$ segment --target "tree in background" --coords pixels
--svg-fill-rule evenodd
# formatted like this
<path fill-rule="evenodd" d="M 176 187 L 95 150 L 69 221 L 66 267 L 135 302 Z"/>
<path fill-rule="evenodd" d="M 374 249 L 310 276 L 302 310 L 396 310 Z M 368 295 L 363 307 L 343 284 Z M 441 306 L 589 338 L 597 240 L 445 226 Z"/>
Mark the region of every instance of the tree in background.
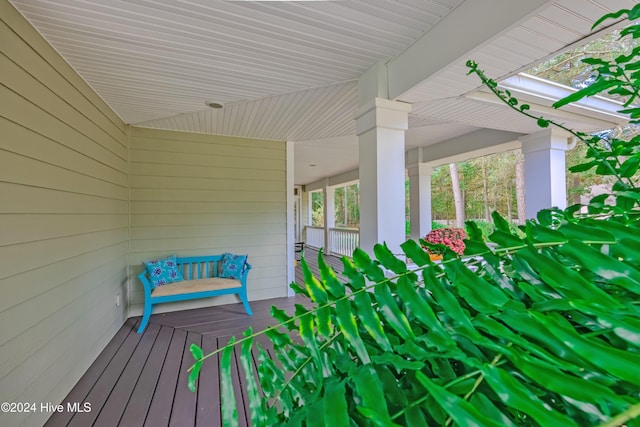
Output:
<path fill-rule="evenodd" d="M 337 226 L 348 227 L 359 227 L 360 213 L 359 183 L 354 184 L 342 187 L 336 188 L 334 202 L 336 211 L 335 214 L 335 221 Z"/>
<path fill-rule="evenodd" d="M 432 175 L 432 181 L 431 190 L 433 219 L 436 220 L 448 220 L 455 217 L 455 212 L 453 202 L 453 198 L 450 191 L 451 186 L 449 167 L 445 165 L 434 168 Z"/>
<path fill-rule="evenodd" d="M 458 162 L 455 167 L 458 171 L 460 195 L 465 213 L 465 217 L 473 219 L 491 220 L 487 216 L 487 212 L 498 211 L 508 219 L 513 220 L 517 218 L 514 213 L 517 213 L 517 192 L 516 165 L 521 156 L 519 149 L 469 160 L 464 162 Z M 451 165 L 444 165 L 434 169 L 432 177 L 432 207 L 434 220 L 445 220 L 452 221 L 455 217 L 454 194 L 452 186 Z"/>
<path fill-rule="evenodd" d="M 315 192 L 311 192 L 311 198 L 312 226 L 316 226 L 320 227 L 324 226 L 324 200 L 322 192 L 317 191 Z"/>
<path fill-rule="evenodd" d="M 621 55 L 627 55 L 640 45 L 640 41 L 629 37 L 620 38 L 620 30 L 616 30 L 590 42 L 583 46 L 565 52 L 530 69 L 526 73 L 572 87 L 577 89 L 581 89 L 588 86 L 595 81 L 596 75 L 593 64 L 582 61 L 586 58 L 598 59 L 610 61 Z M 603 92 L 598 95 L 614 98 L 618 97 Z"/>
<path fill-rule="evenodd" d="M 508 220 L 522 223 L 524 219 L 524 168 L 522 150 L 514 150 L 459 162 L 456 166 L 459 178 L 458 183 L 466 217 L 475 220 L 486 220 L 487 212 L 497 211 Z M 581 198 L 593 196 L 610 190 L 615 180 L 611 177 L 600 175 L 593 169 L 576 173 L 569 172 L 570 168 L 582 162 L 587 152 L 587 146 L 578 140 L 576 147 L 566 153 L 566 164 L 568 172 L 566 178 L 568 205 L 581 203 Z M 443 165 L 435 168 L 432 177 L 432 207 L 434 220 L 446 220 L 451 222 L 456 218 L 450 165 Z"/>

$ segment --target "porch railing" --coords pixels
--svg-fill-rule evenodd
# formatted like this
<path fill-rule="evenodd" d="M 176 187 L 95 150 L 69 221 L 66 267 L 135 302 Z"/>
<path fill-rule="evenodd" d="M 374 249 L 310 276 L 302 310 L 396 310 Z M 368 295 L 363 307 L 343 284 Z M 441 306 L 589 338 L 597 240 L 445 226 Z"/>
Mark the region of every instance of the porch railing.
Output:
<path fill-rule="evenodd" d="M 306 234 L 305 239 L 305 245 L 317 248 L 324 248 L 325 252 L 329 254 L 352 256 L 353 252 L 359 245 L 359 229 L 355 228 L 329 228 L 329 239 L 328 248 L 325 247 L 325 231 L 323 227 L 306 226 L 305 229 Z"/>
<path fill-rule="evenodd" d="M 343 255 L 350 257 L 353 255 L 353 251 L 359 246 L 359 229 L 347 228 L 329 228 L 329 253 Z"/>
<path fill-rule="evenodd" d="M 324 228 L 322 227 L 306 226 L 305 229 L 306 235 L 305 240 L 305 244 L 317 248 L 322 248 L 325 246 L 324 237 Z"/>

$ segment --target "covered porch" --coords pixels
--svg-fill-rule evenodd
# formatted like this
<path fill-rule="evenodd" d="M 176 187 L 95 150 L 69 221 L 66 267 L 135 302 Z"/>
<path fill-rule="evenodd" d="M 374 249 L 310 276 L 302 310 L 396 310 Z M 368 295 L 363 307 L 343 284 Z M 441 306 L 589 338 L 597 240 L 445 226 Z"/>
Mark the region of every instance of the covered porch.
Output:
<path fill-rule="evenodd" d="M 259 308 L 261 301 L 287 297 L 288 284 L 296 278 L 295 243 L 301 240 L 304 204 L 295 204 L 315 189 L 327 189 L 358 180 L 362 189 L 362 219 L 357 233 L 326 223 L 322 230 L 309 229 L 308 241 L 342 255 L 384 241 L 396 246 L 404 240 L 404 178 L 409 170 L 416 233 L 423 235 L 429 223 L 428 170 L 433 164 L 516 141 L 531 148 L 532 169 L 543 171 L 546 190 L 535 206 L 551 206 L 559 196 L 551 169 L 568 141 L 561 136 L 539 133 L 537 126 L 491 101 L 477 81 L 466 76 L 465 61 L 471 57 L 486 65 L 487 73 L 535 98 L 531 109 L 582 129 L 601 128 L 619 119 L 601 109 L 598 118 L 584 116 L 594 106 L 577 104 L 566 114 L 550 110 L 550 100 L 511 80 L 520 70 L 616 28 L 617 24 L 590 29 L 593 21 L 614 8 L 606 0 L 490 0 L 489 5 L 475 0 L 409 1 L 198 1 L 140 0 L 105 2 L 100 0 L 1 0 L 0 5 L 0 95 L 0 292 L 0 401 L 60 404 L 68 393 L 72 403 L 96 397 L 91 413 L 55 414 L 51 421 L 79 425 L 126 422 L 170 423 L 183 416 L 197 424 L 199 410 L 216 412 L 215 389 L 206 401 L 177 391 L 184 374 L 186 342 L 192 337 L 211 349 L 243 323 L 231 306 L 211 316 L 212 332 L 208 334 L 191 315 L 209 317 L 209 306 L 230 304 L 234 298 L 179 303 L 166 310 L 181 311 L 153 325 L 153 333 L 141 337 L 130 334 L 144 302 L 138 276 L 142 261 L 170 255 L 247 254 L 253 267 L 248 284 L 249 299 Z M 0 413 L 2 426 L 42 425 L 51 413 Z M 615 7 L 633 7 L 633 0 L 621 0 Z"/>
<path fill-rule="evenodd" d="M 236 303 L 153 315 L 149 325 L 141 335 L 136 333 L 140 317 L 130 318 L 125 322 L 61 403 L 64 410 L 52 413 L 45 425 L 49 427 L 77 426 L 81 427 L 98 426 L 180 426 L 221 426 L 219 356 L 209 358 L 202 369 L 195 394 L 187 389 L 188 368 L 194 363 L 189 348 L 194 342 L 207 354 L 225 345 L 232 336 L 240 337 L 250 326 L 256 332 L 276 323 L 270 315 L 270 308 L 274 305 L 292 314 L 296 304 L 309 304 L 306 298 L 285 297 L 252 302 L 253 316 L 248 317 L 241 303 Z M 232 369 L 234 389 L 239 402 L 247 402 L 244 376 L 238 376 L 239 359 L 235 356 Z M 314 274 L 318 274 L 317 251 L 307 247 L 304 256 Z M 238 415 L 239 426 L 249 426 L 249 407 L 243 405 Z M 325 261 L 339 273 L 343 270 L 336 256 L 325 256 Z M 305 285 L 299 265 L 296 269 L 296 284 Z M 270 341 L 266 338 L 257 340 L 268 352 Z M 258 365 L 258 355 L 254 348 L 253 366 Z M 86 410 L 68 410 L 76 405 Z"/>

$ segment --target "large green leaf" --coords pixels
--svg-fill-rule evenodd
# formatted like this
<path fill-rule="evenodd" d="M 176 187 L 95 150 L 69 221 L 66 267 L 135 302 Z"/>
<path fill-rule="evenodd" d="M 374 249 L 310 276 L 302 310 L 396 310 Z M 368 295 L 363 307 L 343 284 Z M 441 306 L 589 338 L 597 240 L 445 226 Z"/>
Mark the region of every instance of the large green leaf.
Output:
<path fill-rule="evenodd" d="M 384 267 L 388 269 L 397 274 L 401 274 L 407 272 L 407 267 L 405 263 L 397 258 L 389 249 L 386 244 L 383 245 L 377 244 L 374 247 L 374 253 L 376 257 Z"/>
<path fill-rule="evenodd" d="M 388 323 L 397 333 L 401 337 L 406 340 L 415 338 L 410 322 L 405 315 L 399 308 L 386 283 L 380 283 L 375 286 L 374 293 L 379 304 L 379 310 L 383 317 Z"/>
<path fill-rule="evenodd" d="M 333 334 L 332 311 L 330 306 L 324 306 L 317 309 L 317 318 L 316 320 L 318 331 L 319 336 L 329 337 Z"/>
<path fill-rule="evenodd" d="M 583 299 L 595 298 L 607 303 L 613 307 L 619 306 L 619 303 L 608 294 L 587 280 L 574 270 L 562 264 L 555 259 L 537 252 L 530 248 L 519 250 L 516 256 L 524 259 L 533 268 L 538 272 L 545 282 L 555 289 L 564 293 L 568 296 Z"/>
<path fill-rule="evenodd" d="M 303 258 L 301 261 L 301 267 L 303 271 L 304 278 L 307 291 L 312 301 L 317 302 L 322 304 L 328 302 L 328 296 L 326 291 L 322 283 L 314 276 L 305 259 Z"/>
<path fill-rule="evenodd" d="M 625 288 L 637 294 L 640 294 L 640 271 L 629 265 L 609 256 L 594 248 L 579 241 L 573 240 L 558 250 L 564 255 L 572 258 L 585 267 L 611 283 Z"/>
<path fill-rule="evenodd" d="M 350 376 L 355 381 L 355 390 L 362 400 L 362 404 L 357 409 L 364 414 L 377 426 L 392 426 L 396 425 L 391 419 L 389 413 L 381 382 L 374 369 L 371 365 L 366 365 L 357 368 Z"/>
<path fill-rule="evenodd" d="M 446 312 L 454 321 L 457 325 L 461 327 L 469 333 L 477 337 L 478 334 L 472 323 L 468 312 L 465 312 L 460 303 L 452 293 L 451 291 L 447 290 L 440 280 L 436 276 L 431 268 L 423 269 L 423 276 L 426 287 L 432 292 L 436 300 L 444 312 Z"/>
<path fill-rule="evenodd" d="M 202 359 L 204 355 L 202 350 L 199 346 L 195 344 L 191 344 L 190 349 L 191 354 L 195 361 L 194 365 L 192 366 L 190 374 L 188 380 L 188 387 L 190 391 L 195 392 L 197 380 L 203 363 Z"/>
<path fill-rule="evenodd" d="M 314 317 L 308 312 L 300 315 L 300 330 L 299 328 L 300 335 L 306 347 L 310 352 L 311 356 L 315 362 L 315 366 L 322 372 L 322 376 L 327 377 L 331 376 L 333 372 L 328 365 L 324 363 L 323 357 L 320 352 L 314 331 Z"/>
<path fill-rule="evenodd" d="M 362 324 L 371 337 L 376 341 L 383 351 L 388 352 L 392 351 L 391 345 L 384 331 L 384 329 L 377 313 L 374 309 L 370 295 L 368 292 L 360 292 L 355 295 L 354 300 L 355 305 L 359 314 L 359 319 Z"/>
<path fill-rule="evenodd" d="M 324 422 L 323 426 L 348 426 L 350 425 L 348 409 L 346 399 L 346 391 L 344 383 L 330 378 L 326 383 L 324 405 Z"/>
<path fill-rule="evenodd" d="M 468 402 L 449 392 L 436 384 L 420 372 L 416 375 L 418 380 L 428 391 L 432 395 L 436 401 L 458 425 L 462 426 L 493 427 L 503 427 L 503 424 L 491 418 L 488 418 L 475 407 Z"/>
<path fill-rule="evenodd" d="M 431 263 L 429 255 L 418 243 L 413 240 L 408 240 L 400 246 L 408 258 L 414 262 L 420 267 Z"/>
<path fill-rule="evenodd" d="M 257 426 L 260 425 L 264 425 L 266 421 L 266 415 L 262 410 L 262 399 L 260 395 L 253 368 L 252 353 L 253 344 L 252 331 L 250 327 L 243 335 L 249 339 L 245 339 L 242 343 L 241 350 L 241 363 L 245 374 L 245 378 L 252 424 Z"/>
<path fill-rule="evenodd" d="M 430 305 L 416 293 L 414 282 L 411 281 L 405 276 L 398 278 L 398 294 L 403 300 L 407 308 L 415 317 L 419 321 L 427 327 L 432 333 L 431 340 L 437 345 L 448 347 L 455 347 L 455 342 L 444 329 Z"/>
<path fill-rule="evenodd" d="M 337 321 L 341 331 L 350 343 L 360 359 L 364 363 L 370 363 L 370 358 L 368 353 L 358 331 L 356 320 L 356 318 L 353 314 L 350 300 L 341 299 L 336 304 L 336 313 Z"/>
<path fill-rule="evenodd" d="M 353 261 L 356 266 L 365 274 L 368 279 L 374 282 L 377 282 L 385 280 L 385 276 L 383 271 L 378 264 L 373 261 L 367 253 L 359 248 L 356 248 L 353 254 Z"/>
<path fill-rule="evenodd" d="M 526 413 L 538 422 L 541 426 L 559 426 L 578 427 L 578 425 L 570 418 L 556 411 L 549 405 L 538 398 L 516 378 L 508 372 L 502 369 L 489 365 L 480 367 L 488 383 L 501 400 L 508 406 L 522 412 Z"/>
<path fill-rule="evenodd" d="M 565 373 L 553 364 L 532 357 L 521 351 L 519 354 L 512 359 L 515 365 L 526 375 L 540 386 L 559 394 L 579 401 L 595 403 L 615 402 L 622 408 L 626 407 L 626 402 L 615 394 L 610 388 L 589 380 L 580 377 Z"/>
<path fill-rule="evenodd" d="M 493 286 L 480 277 L 475 274 L 465 266 L 458 260 L 454 260 L 447 264 L 445 268 L 450 274 L 453 282 L 455 282 L 462 297 L 475 309 L 480 312 L 485 313 L 492 312 L 501 307 L 508 301 L 507 296 L 498 288 Z"/>
<path fill-rule="evenodd" d="M 486 416 L 496 421 L 500 424 L 505 427 L 517 427 L 510 418 L 497 408 L 495 404 L 484 394 L 480 392 L 476 392 L 471 396 L 470 402 L 482 413 Z"/>
<path fill-rule="evenodd" d="M 605 345 L 605 343 L 595 338 L 590 339 L 586 339 L 578 334 L 567 322 L 562 320 L 556 316 L 538 314 L 534 312 L 532 316 L 542 324 L 549 333 L 562 341 L 588 362 L 597 366 L 625 381 L 640 386 L 640 354 L 632 352 L 620 350 L 611 346 Z"/>
<path fill-rule="evenodd" d="M 328 265 L 325 260 L 320 249 L 318 256 L 318 265 L 322 280 L 324 286 L 328 291 L 334 298 L 339 298 L 345 295 L 345 288 L 343 284 L 339 282 L 337 276 L 333 270 Z"/>
<path fill-rule="evenodd" d="M 220 365 L 221 373 L 220 375 L 221 379 L 220 388 L 221 386 L 221 393 L 225 398 L 222 403 L 222 418 L 224 426 L 234 427 L 238 427 L 238 415 L 235 403 L 235 394 L 232 379 L 232 358 L 234 351 L 235 338 L 233 337 L 229 342 L 229 346 L 225 347 L 222 352 Z"/>

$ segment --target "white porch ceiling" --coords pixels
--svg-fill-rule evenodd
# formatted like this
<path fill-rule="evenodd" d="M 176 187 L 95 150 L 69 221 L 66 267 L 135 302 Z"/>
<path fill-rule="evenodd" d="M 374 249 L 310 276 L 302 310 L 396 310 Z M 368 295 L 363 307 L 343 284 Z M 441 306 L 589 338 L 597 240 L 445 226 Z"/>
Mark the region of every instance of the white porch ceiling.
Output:
<path fill-rule="evenodd" d="M 12 2 L 95 89 L 127 123 L 137 123 L 204 109 L 204 100 L 211 100 L 225 104 L 262 98 L 356 79 L 374 63 L 395 56 L 454 8 L 462 0 L 404 0 L 400 2 L 381 0 L 329 2 L 262 2 L 195 0 L 17 0 Z"/>
<path fill-rule="evenodd" d="M 631 0 L 528 0 L 520 4 L 501 0 L 482 0 L 483 9 L 477 9 L 479 0 L 367 0 L 262 2 L 213 0 L 10 0 L 17 8 L 126 123 L 148 127 L 264 139 L 296 141 L 295 183 L 303 184 L 358 167 L 354 117 L 358 104 L 357 79 L 376 63 L 415 64 L 418 70 L 427 60 L 431 69 L 421 80 L 396 97 L 413 105 L 406 148 L 431 145 L 484 127 L 527 134 L 536 130 L 534 124 L 483 98 L 475 78 L 466 76 L 465 60 L 476 59 L 490 76 L 508 78 L 549 56 L 591 36 L 590 24 L 604 13 L 637 3 Z M 589 120 L 586 110 L 559 115 L 562 120 L 585 130 L 606 123 Z M 450 60 L 436 54 L 442 49 L 461 53 Z M 410 57 L 424 43 L 439 48 Z M 219 111 L 205 107 L 205 101 L 221 102 L 225 107 Z M 477 10 L 477 16 L 465 16 L 465 10 Z M 512 11 L 500 11 L 500 5 L 508 4 Z M 496 28 L 480 28 L 491 21 Z"/>

